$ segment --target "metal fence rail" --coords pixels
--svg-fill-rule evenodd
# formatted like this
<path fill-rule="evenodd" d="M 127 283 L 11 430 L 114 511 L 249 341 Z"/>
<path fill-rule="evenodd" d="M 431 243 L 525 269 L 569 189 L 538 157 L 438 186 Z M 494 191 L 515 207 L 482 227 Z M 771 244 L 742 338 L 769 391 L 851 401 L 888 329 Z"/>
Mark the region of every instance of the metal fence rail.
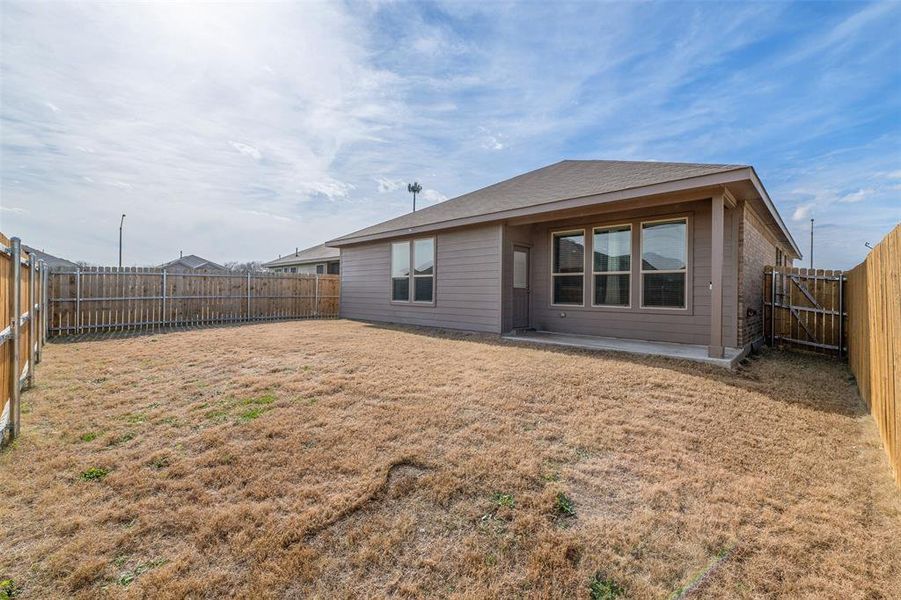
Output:
<path fill-rule="evenodd" d="M 34 385 L 36 366 L 43 359 L 43 345 L 46 340 L 48 271 L 45 262 L 22 250 L 20 239 L 14 237 L 10 239 L 0 233 L 0 324 L 6 324 L 0 332 L 0 396 L 3 405 L 0 415 L 0 445 L 13 440 L 19 435 L 21 416 L 21 392 Z"/>
<path fill-rule="evenodd" d="M 48 330 L 55 335 L 64 335 L 142 329 L 285 319 L 337 318 L 340 296 L 340 277 L 332 275 L 319 275 L 251 273 L 200 273 L 170 272 L 149 268 L 128 268 L 97 267 L 67 271 L 51 273 L 50 325 Z"/>

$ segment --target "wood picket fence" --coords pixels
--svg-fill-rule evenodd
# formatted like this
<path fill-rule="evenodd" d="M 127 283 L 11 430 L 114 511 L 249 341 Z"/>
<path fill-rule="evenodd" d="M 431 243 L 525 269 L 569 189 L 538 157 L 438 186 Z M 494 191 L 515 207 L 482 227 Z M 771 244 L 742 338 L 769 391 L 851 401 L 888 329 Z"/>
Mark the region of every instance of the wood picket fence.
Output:
<path fill-rule="evenodd" d="M 47 329 L 48 271 L 45 262 L 22 250 L 20 239 L 15 237 L 11 239 L 0 233 L 0 325 L 6 324 L 0 332 L 0 401 L 2 405 L 0 416 L 0 446 L 19 436 L 21 416 L 21 392 L 35 384 L 35 365 L 41 362 Z"/>
<path fill-rule="evenodd" d="M 842 271 L 832 270 L 766 266 L 764 273 L 763 297 L 764 311 L 764 333 L 771 346 L 798 347 L 810 351 L 838 356 L 844 355 L 847 341 L 846 278 Z"/>
<path fill-rule="evenodd" d="M 338 316 L 340 292 L 340 277 L 335 275 L 268 273 L 212 273 L 168 272 L 155 268 L 92 267 L 70 271 L 52 271 L 50 278 L 50 334 L 56 336 L 177 327 L 283 319 L 334 318 Z"/>
<path fill-rule="evenodd" d="M 848 360 L 862 397 L 867 404 L 879 430 L 897 481 L 901 488 L 901 406 L 899 406 L 898 393 L 901 388 L 901 225 L 897 225 L 869 254 L 864 261 L 847 273 L 848 337 Z"/>

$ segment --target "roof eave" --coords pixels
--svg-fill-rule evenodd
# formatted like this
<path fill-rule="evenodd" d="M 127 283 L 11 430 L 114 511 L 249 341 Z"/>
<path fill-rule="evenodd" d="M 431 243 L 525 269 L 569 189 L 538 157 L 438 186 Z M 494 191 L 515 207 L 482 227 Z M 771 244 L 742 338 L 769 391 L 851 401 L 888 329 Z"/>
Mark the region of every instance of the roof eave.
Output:
<path fill-rule="evenodd" d="M 759 182 L 751 167 L 741 166 L 734 169 L 711 174 L 675 180 L 587 196 L 557 200 L 532 206 L 437 222 L 423 225 L 360 236 L 338 238 L 325 242 L 326 246 L 339 248 L 350 245 L 448 229 L 498 221 L 517 217 L 630 199 L 690 190 L 750 180 L 757 186 Z M 790 241 L 794 244 L 766 193 L 760 184 L 761 195 Z"/>

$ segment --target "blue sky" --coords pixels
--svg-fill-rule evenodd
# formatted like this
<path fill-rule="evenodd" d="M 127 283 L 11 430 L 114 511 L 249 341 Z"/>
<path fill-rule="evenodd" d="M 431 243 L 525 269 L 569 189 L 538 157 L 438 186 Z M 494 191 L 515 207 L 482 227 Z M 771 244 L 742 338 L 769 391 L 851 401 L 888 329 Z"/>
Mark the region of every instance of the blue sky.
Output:
<path fill-rule="evenodd" d="M 850 268 L 901 218 L 901 3 L 596 3 L 394 2 L 339 3 L 176 4 L 2 3 L 0 114 L 0 230 L 53 253 L 98 264 L 116 263 L 119 214 L 127 213 L 125 263 L 143 265 L 168 261 L 181 250 L 219 261 L 271 258 L 409 211 L 405 182 L 416 179 L 424 185 L 422 205 L 437 202 L 567 157 L 753 164 L 805 253 L 811 216 L 817 219 L 816 266 Z"/>

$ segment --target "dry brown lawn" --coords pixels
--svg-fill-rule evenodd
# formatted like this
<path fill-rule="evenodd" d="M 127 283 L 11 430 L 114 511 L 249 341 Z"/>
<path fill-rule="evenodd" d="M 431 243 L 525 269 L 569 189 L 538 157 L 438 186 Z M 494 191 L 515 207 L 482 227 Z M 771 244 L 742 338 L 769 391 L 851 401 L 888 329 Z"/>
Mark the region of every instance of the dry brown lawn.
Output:
<path fill-rule="evenodd" d="M 901 504 L 871 418 L 862 410 L 845 366 L 815 357 L 769 352 L 734 373 L 677 361 L 513 345 L 490 337 L 446 334 L 341 321 L 310 321 L 209 329 L 47 346 L 35 389 L 25 393 L 24 435 L 0 457 L 4 497 L 1 512 L 0 576 L 12 577 L 20 597 L 321 597 L 588 597 L 592 589 L 632 598 L 726 597 L 901 598 Z"/>

